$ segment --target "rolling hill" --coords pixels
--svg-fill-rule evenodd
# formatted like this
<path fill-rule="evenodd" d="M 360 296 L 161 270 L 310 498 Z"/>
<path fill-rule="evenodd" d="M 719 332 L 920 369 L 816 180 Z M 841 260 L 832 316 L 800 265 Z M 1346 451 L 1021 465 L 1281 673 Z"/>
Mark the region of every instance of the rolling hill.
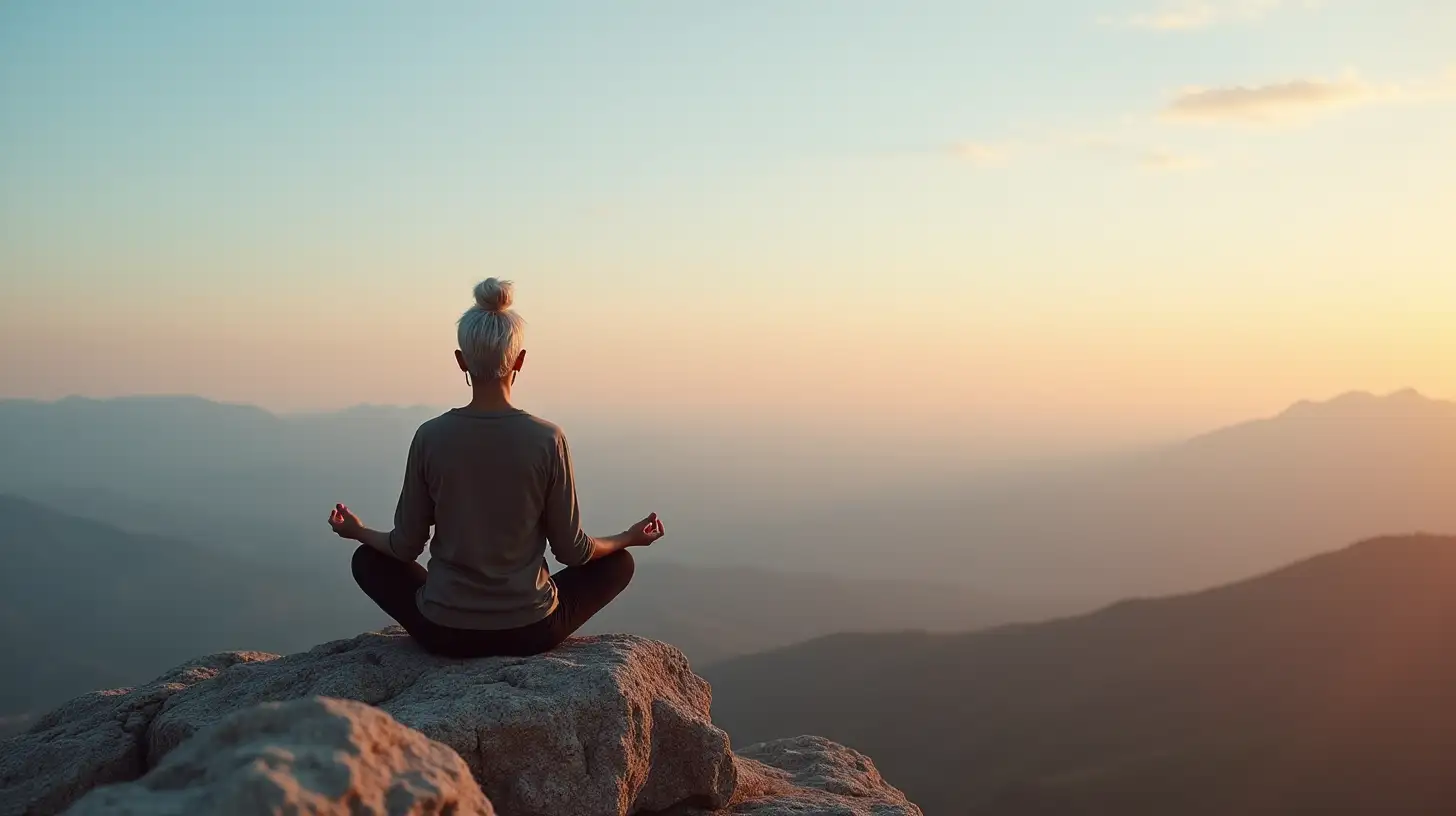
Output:
<path fill-rule="evenodd" d="M 197 654 L 234 649 L 288 652 L 391 623 L 355 587 L 347 566 L 352 547 L 322 530 L 315 535 L 319 555 L 302 565 L 281 560 L 271 564 L 186 540 L 133 532 L 0 494 L 0 555 L 9 567 L 0 573 L 0 647 L 9 668 L 0 679 L 0 733 L 8 729 L 4 716 L 42 709 L 81 692 L 144 681 Z M 907 582 L 879 584 L 760 570 L 687 567 L 643 555 L 633 585 L 587 627 L 592 632 L 625 631 L 665 640 L 684 650 L 697 666 L 846 629 L 869 631 L 908 626 L 955 630 L 1006 620 L 1007 606 L 941 585 Z"/>
<path fill-rule="evenodd" d="M 1026 610 L 1013 601 L 968 593 L 951 584 L 910 581 L 873 582 L 818 575 L 745 568 L 689 566 L 656 558 L 657 553 L 641 554 L 632 586 L 585 626 L 584 633 L 633 632 L 677 645 L 698 666 L 843 631 L 874 632 L 915 628 L 946 632 L 962 631 L 1018 619 Z"/>
<path fill-rule="evenodd" d="M 355 621 L 373 618 L 366 600 L 321 596 L 311 576 L 275 569 L 175 539 L 128 533 L 100 523 L 62 513 L 14 497 L 0 496 L 0 556 L 7 567 L 0 571 L 0 644 L 6 655 L 6 670 L 0 682 L 0 715 L 31 711 L 93 689 L 134 684 L 198 654 L 231 649 L 290 651 L 358 631 Z"/>
<path fill-rule="evenodd" d="M 1456 538 L 1409 536 L 1372 540 L 1247 581 L 1184 596 L 1122 602 L 1087 616 L 953 636 L 921 634 L 839 635 L 710 667 L 716 718 L 740 744 L 799 733 L 818 733 L 864 751 L 929 814 L 1277 814 L 1354 813 L 1427 814 L 1456 812 L 1456 776 L 1450 769 L 1456 741 Z"/>

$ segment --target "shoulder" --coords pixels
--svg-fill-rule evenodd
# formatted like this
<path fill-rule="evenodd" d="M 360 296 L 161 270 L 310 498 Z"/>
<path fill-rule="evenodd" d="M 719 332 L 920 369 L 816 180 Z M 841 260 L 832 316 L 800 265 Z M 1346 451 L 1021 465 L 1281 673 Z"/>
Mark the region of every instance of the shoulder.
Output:
<path fill-rule="evenodd" d="M 525 447 L 531 450 L 552 468 L 569 467 L 570 453 L 565 434 L 561 427 L 549 421 L 523 411 L 512 417 L 512 434 L 522 439 Z"/>
<path fill-rule="evenodd" d="M 454 413 L 447 411 L 421 424 L 415 432 L 415 439 L 421 442 L 447 432 L 449 428 L 454 426 L 458 420 Z"/>
<path fill-rule="evenodd" d="M 539 441 L 544 445 L 555 447 L 560 446 L 564 447 L 566 439 L 565 434 L 561 427 L 552 422 L 523 411 L 512 417 L 523 433 Z"/>

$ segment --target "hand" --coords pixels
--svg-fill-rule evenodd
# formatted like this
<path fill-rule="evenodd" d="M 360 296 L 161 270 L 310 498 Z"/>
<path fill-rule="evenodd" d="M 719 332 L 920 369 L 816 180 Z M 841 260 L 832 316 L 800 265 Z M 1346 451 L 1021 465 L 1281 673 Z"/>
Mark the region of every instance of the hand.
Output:
<path fill-rule="evenodd" d="M 624 534 L 627 542 L 625 546 L 649 546 L 665 535 L 665 529 L 661 520 L 655 512 L 635 525 Z"/>
<path fill-rule="evenodd" d="M 342 538 L 353 540 L 358 540 L 364 528 L 360 519 L 343 504 L 337 504 L 329 516 L 329 524 L 333 531 Z"/>

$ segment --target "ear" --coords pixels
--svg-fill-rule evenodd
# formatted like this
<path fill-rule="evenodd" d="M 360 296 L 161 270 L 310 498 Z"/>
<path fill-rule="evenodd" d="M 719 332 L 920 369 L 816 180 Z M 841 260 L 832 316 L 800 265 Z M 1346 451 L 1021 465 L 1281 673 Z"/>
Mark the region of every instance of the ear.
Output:
<path fill-rule="evenodd" d="M 515 372 L 520 372 L 524 365 L 526 358 L 526 350 L 522 349 L 518 355 L 513 365 L 511 370 Z"/>
<path fill-rule="evenodd" d="M 462 351 L 457 349 L 454 353 L 457 363 L 461 371 L 464 372 L 469 373 L 469 369 L 468 367 Z"/>

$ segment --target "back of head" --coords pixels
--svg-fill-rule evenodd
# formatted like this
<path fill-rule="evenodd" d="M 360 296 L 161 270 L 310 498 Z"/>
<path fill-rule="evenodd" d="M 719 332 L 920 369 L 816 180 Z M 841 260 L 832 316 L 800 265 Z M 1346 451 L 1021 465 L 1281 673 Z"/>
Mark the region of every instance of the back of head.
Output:
<path fill-rule="evenodd" d="M 510 308 L 513 298 L 513 283 L 492 277 L 477 284 L 474 293 L 476 303 L 461 316 L 458 325 L 458 344 L 472 376 L 481 379 L 498 379 L 508 376 L 523 346 L 525 320 Z"/>

